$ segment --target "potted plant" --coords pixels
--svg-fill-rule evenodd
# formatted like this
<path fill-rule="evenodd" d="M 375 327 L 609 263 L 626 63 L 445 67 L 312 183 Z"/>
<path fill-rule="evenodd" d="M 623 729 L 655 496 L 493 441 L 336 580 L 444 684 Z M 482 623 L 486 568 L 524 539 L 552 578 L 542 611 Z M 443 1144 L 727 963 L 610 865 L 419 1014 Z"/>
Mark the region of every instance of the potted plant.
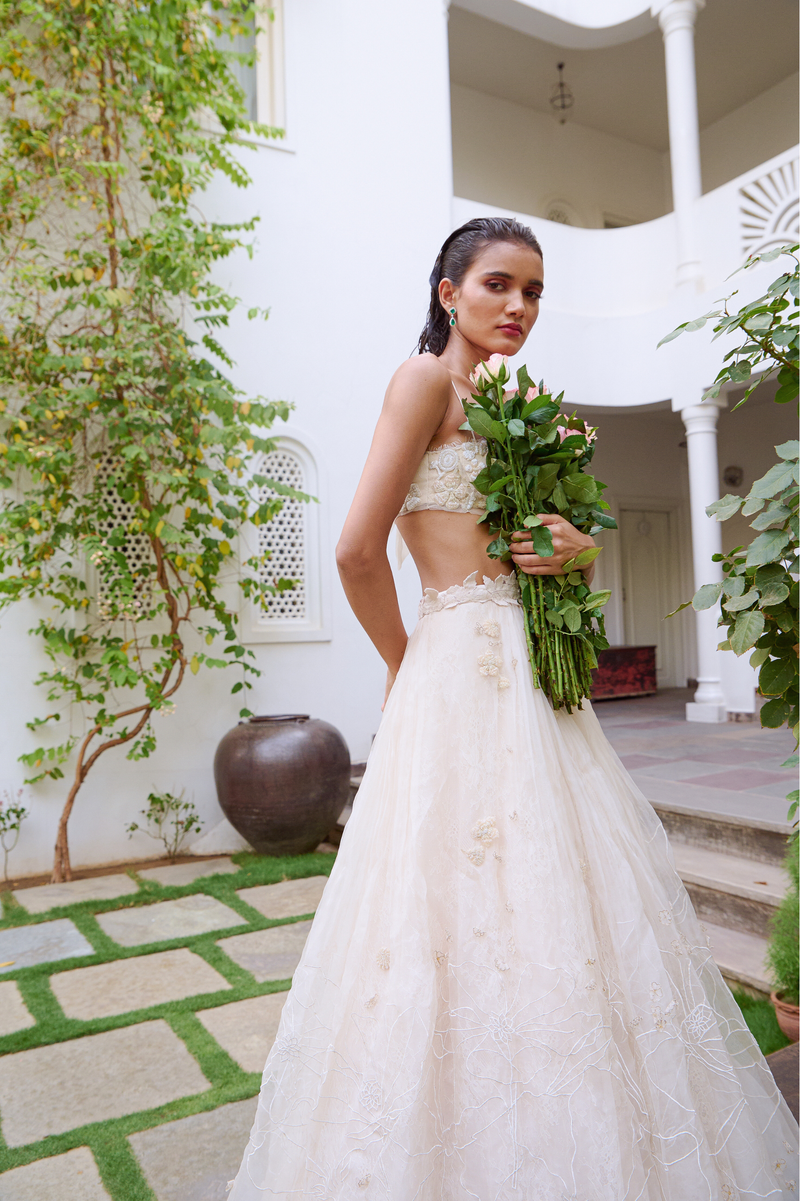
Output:
<path fill-rule="evenodd" d="M 771 998 L 781 1030 L 793 1042 L 798 1042 L 798 1026 L 800 1014 L 799 1002 L 798 903 L 798 848 L 800 844 L 796 836 L 791 839 L 786 860 L 786 867 L 790 877 L 790 886 L 775 914 L 767 952 L 767 960 L 775 985 Z"/>

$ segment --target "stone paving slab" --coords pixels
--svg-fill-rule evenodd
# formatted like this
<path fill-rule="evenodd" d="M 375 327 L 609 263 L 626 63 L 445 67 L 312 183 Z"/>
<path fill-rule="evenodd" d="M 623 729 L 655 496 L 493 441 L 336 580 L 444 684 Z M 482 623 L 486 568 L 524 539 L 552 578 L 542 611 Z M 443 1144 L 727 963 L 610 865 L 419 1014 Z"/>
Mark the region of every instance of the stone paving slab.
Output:
<path fill-rule="evenodd" d="M 318 907 L 324 888 L 328 881 L 328 876 L 315 876 L 306 878 L 289 880 L 274 884 L 258 886 L 237 890 L 237 896 L 257 910 L 265 917 L 273 920 L 314 913 Z"/>
<path fill-rule="evenodd" d="M 631 773 L 636 784 L 651 803 L 675 804 L 689 808 L 735 817 L 782 823 L 786 822 L 787 805 L 784 798 L 772 797 L 745 792 L 736 792 L 698 785 L 683 781 L 677 782 L 664 780 L 637 771 Z"/>
<path fill-rule="evenodd" d="M 129 1142 L 158 1201 L 225 1201 L 228 1195 L 227 1184 L 237 1173 L 248 1141 L 257 1106 L 257 1096 L 246 1100 L 224 1105 L 210 1112 L 197 1114 L 130 1135 Z"/>
<path fill-rule="evenodd" d="M 154 1020 L 73 1040 L 11 1054 L 0 1059 L 0 1123 L 6 1143 L 14 1148 L 93 1122 L 114 1118 L 163 1105 L 184 1096 L 206 1091 L 210 1086 L 191 1053 L 164 1020 Z"/>
<path fill-rule="evenodd" d="M 112 875 L 94 877 L 55 884 L 51 883 L 35 887 L 14 890 L 13 896 L 31 914 L 41 913 L 55 906 L 62 906 L 89 900 L 106 900 L 137 892 L 139 887 L 129 875 L 117 873 Z"/>
<path fill-rule="evenodd" d="M 277 993 L 236 1001 L 212 1009 L 197 1011 L 196 1016 L 217 1041 L 239 1065 L 246 1072 L 262 1072 L 277 1033 L 281 1013 L 288 994 L 285 990 Z"/>
<path fill-rule="evenodd" d="M 0 983 L 0 1037 L 10 1034 L 22 1029 L 35 1025 L 35 1020 L 25 1005 L 15 981 L 5 981 Z"/>
<path fill-rule="evenodd" d="M 163 885 L 176 886 L 190 884 L 197 879 L 217 874 L 229 874 L 237 872 L 239 868 L 227 856 L 222 858 L 194 863 L 170 864 L 142 870 L 137 873 L 141 879 L 154 881 Z"/>
<path fill-rule="evenodd" d="M 95 954 L 94 949 L 70 919 L 57 919 L 36 925 L 0 930 L 0 974 L 51 961 Z"/>
<path fill-rule="evenodd" d="M 52 990 L 67 1017 L 83 1020 L 111 1016 L 199 994 L 231 989 L 231 985 L 198 955 L 186 949 L 176 949 L 54 974 L 49 978 Z"/>
<path fill-rule="evenodd" d="M 311 926 L 311 921 L 304 921 L 239 935 L 235 935 L 219 941 L 217 945 L 237 963 L 252 974 L 258 982 L 278 981 L 291 978 L 297 966 Z"/>
<path fill-rule="evenodd" d="M 64 1154 L 54 1156 L 12 1169 L 0 1176 L 0 1198 L 4 1201 L 109 1201 L 109 1195 L 103 1184 L 93 1156 L 88 1147 L 78 1147 Z"/>
<path fill-rule="evenodd" d="M 188 937 L 247 923 L 245 919 L 213 897 L 201 893 L 139 907 L 120 910 L 98 915 L 97 920 L 104 932 L 121 946 L 129 947 L 176 938 Z"/>

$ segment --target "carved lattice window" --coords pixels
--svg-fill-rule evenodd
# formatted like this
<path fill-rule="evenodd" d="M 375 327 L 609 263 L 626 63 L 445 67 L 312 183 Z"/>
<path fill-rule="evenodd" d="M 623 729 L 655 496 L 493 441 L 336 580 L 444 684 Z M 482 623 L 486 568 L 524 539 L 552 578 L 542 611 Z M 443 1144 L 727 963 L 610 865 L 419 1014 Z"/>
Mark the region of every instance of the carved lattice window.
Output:
<path fill-rule="evenodd" d="M 150 610 L 152 578 L 147 568 L 153 561 L 148 537 L 142 533 L 129 532 L 119 548 L 127 559 L 133 573 L 139 572 L 134 587 L 132 616 L 146 617 Z M 107 537 L 116 529 L 122 528 L 126 530 L 137 515 L 136 507 L 118 494 L 115 478 L 116 458 L 112 453 L 106 453 L 99 462 L 97 472 L 100 482 L 104 483 L 107 502 L 114 515 L 99 524 L 102 536 Z M 107 581 L 98 570 L 97 595 L 97 606 L 99 617 L 105 617 L 111 596 Z M 118 594 L 116 600 L 119 605 L 121 599 Z"/>
<path fill-rule="evenodd" d="M 307 617 L 307 584 L 306 503 L 284 496 L 281 510 L 273 519 L 259 528 L 258 543 L 260 564 L 259 577 L 266 582 L 273 583 L 280 579 L 291 579 L 297 581 L 293 589 L 274 595 L 265 595 L 259 623 L 295 621 L 304 622 Z M 306 488 L 302 462 L 297 455 L 286 449 L 278 449 L 265 457 L 260 473 L 280 483 L 302 491 Z M 273 499 L 279 494 L 268 485 L 261 488 L 261 500 Z"/>

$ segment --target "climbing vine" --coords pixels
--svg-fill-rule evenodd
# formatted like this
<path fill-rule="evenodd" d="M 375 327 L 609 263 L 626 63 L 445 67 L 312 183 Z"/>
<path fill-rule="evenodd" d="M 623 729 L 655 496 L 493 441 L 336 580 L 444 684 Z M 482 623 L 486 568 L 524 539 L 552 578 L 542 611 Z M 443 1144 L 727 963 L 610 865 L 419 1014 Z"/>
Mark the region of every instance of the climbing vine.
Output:
<path fill-rule="evenodd" d="M 267 523 L 294 491 L 257 473 L 258 459 L 273 448 L 269 428 L 290 409 L 285 403 L 245 397 L 223 373 L 232 366 L 219 337 L 237 303 L 215 280 L 213 266 L 243 247 L 256 222 L 221 224 L 203 214 L 202 193 L 217 172 L 239 187 L 248 185 L 241 135 L 280 136 L 280 131 L 249 124 L 232 65 L 249 60 L 230 47 L 255 17 L 252 3 L 224 0 L 0 0 L 0 490 L 0 611 L 24 600 L 39 617 L 31 632 L 48 659 L 38 681 L 47 692 L 48 712 L 28 722 L 41 744 L 22 756 L 31 784 L 46 777 L 68 781 L 55 849 L 54 881 L 70 878 L 67 824 L 79 790 L 101 755 L 124 746 L 129 759 L 149 756 L 157 744 L 152 715 L 169 711 L 188 674 L 239 665 L 232 692 L 244 692 L 256 668 L 239 638 L 227 584 L 234 578 L 248 597 L 292 586 L 289 580 L 260 581 L 250 559 L 243 572 L 235 562 L 236 537 L 244 522 Z"/>

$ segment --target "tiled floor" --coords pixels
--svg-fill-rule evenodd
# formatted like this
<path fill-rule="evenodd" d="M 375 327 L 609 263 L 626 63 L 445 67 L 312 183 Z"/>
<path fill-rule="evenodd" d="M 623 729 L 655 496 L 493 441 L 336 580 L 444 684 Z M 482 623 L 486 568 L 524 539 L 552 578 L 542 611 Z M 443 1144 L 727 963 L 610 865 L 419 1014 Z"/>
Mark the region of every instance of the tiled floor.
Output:
<path fill-rule="evenodd" d="M 786 822 L 786 794 L 797 786 L 797 772 L 780 767 L 794 749 L 791 734 L 786 730 L 761 729 L 757 718 L 751 722 L 728 722 L 717 725 L 685 722 L 685 702 L 691 699 L 691 691 L 675 689 L 651 697 L 598 702 L 594 708 L 607 737 L 647 799 L 717 813 L 780 823 Z"/>

